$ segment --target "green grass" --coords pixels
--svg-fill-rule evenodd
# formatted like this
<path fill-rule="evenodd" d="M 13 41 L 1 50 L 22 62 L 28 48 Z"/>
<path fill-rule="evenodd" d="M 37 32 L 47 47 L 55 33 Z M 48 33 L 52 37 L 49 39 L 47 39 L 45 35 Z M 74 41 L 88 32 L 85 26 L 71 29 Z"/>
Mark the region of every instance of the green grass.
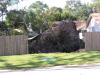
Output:
<path fill-rule="evenodd" d="M 7 56 L 0 56 L 0 69 L 25 69 L 30 68 L 45 67 L 53 66 L 62 65 L 68 65 L 83 64 L 88 64 L 100 62 L 100 52 L 94 51 L 90 51 L 92 52 L 87 52 L 71 53 L 57 53 L 41 54 L 33 54 L 23 55 Z"/>

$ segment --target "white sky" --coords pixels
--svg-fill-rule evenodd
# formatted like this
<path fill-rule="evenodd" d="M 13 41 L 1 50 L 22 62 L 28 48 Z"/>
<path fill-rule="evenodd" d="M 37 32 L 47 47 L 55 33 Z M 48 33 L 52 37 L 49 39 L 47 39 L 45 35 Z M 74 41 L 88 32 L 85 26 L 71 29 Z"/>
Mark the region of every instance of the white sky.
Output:
<path fill-rule="evenodd" d="M 20 8 L 27 7 L 33 3 L 33 2 L 40 1 L 47 4 L 49 7 L 53 7 L 54 6 L 63 8 L 65 5 L 66 0 L 26 0 L 22 2 L 17 6 L 18 5 L 13 5 L 15 6 L 8 8 L 10 9 L 17 8 L 15 7 Z M 92 1 L 90 0 L 80 0 L 83 2 L 81 3 L 87 3 Z"/>

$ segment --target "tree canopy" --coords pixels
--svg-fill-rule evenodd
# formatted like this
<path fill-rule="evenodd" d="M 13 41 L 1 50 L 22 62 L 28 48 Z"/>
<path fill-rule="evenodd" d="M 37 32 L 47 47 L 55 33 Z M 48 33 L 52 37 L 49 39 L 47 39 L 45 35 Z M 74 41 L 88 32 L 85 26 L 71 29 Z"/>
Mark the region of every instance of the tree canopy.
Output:
<path fill-rule="evenodd" d="M 41 2 L 42 1 L 36 1 L 36 2 L 31 4 L 28 9 L 14 10 L 7 11 L 7 7 L 10 5 L 12 5 L 18 3 L 19 1 L 23 1 L 21 0 L 0 0 L 0 17 L 1 15 L 2 19 L 5 17 L 2 17 L 5 13 L 6 15 L 6 17 L 4 21 L 5 22 L 5 26 L 9 28 L 13 31 L 13 29 L 17 29 L 15 28 L 23 30 L 25 32 L 27 31 L 26 28 L 28 26 L 31 24 L 32 25 L 32 29 L 37 32 L 40 33 L 41 33 L 50 27 L 51 27 L 52 23 L 56 21 L 69 20 L 87 20 L 88 17 L 91 12 L 92 7 L 94 6 L 99 9 L 99 5 L 98 5 L 95 3 L 91 6 L 87 4 L 83 4 L 79 1 L 81 0 L 67 0 L 66 3 L 65 7 L 63 8 L 54 7 L 50 7 L 46 4 Z M 98 0 L 94 1 L 96 2 L 100 1 Z"/>

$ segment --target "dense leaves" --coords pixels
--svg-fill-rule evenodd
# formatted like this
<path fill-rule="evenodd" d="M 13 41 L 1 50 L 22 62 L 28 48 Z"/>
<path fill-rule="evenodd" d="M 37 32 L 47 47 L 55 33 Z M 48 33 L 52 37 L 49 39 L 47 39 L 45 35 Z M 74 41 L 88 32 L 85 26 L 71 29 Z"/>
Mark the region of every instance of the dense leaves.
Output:
<path fill-rule="evenodd" d="M 28 27 L 30 23 L 32 25 L 32 29 L 37 32 L 40 33 L 44 32 L 46 30 L 50 27 L 51 27 L 53 22 L 57 21 L 68 20 L 86 20 L 88 17 L 91 11 L 92 7 L 88 6 L 90 5 L 83 4 L 78 0 L 67 0 L 66 3 L 65 8 L 51 7 L 52 8 L 48 7 L 48 5 L 43 3 L 39 1 L 37 1 L 34 3 L 30 5 L 28 9 L 16 10 L 12 10 L 7 12 L 7 8 L 9 4 L 10 5 L 15 4 L 19 2 L 19 0 L 14 0 L 16 1 L 10 0 L 3 0 L 3 1 L 7 1 L 5 5 L 5 2 L 2 2 L 4 3 L 0 4 L 0 8 L 4 8 L 2 9 L 1 10 L 0 16 L 1 14 L 1 16 L 6 13 L 7 13 L 6 20 L 5 18 L 6 25 L 7 27 L 12 29 L 12 30 L 16 28 L 18 29 L 23 28 L 22 30 L 25 32 L 27 31 L 26 27 Z M 2 21 L 4 18 L 5 17 L 2 17 Z"/>
<path fill-rule="evenodd" d="M 94 2 L 94 3 L 90 5 L 94 8 L 95 8 L 96 13 L 97 12 L 100 12 L 100 0 L 93 0 Z"/>

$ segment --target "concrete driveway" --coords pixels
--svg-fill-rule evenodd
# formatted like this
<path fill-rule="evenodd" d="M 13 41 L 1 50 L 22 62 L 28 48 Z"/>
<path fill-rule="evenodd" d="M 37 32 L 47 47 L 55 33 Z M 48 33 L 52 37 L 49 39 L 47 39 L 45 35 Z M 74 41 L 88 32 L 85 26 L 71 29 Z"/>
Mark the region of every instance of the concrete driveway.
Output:
<path fill-rule="evenodd" d="M 87 66 L 89 65 L 75 66 L 77 65 L 73 66 L 58 66 L 49 68 L 41 69 L 36 69 L 22 70 L 0 70 L 0 75 L 100 75 L 100 64 L 95 64 L 97 65 L 91 65 Z"/>

